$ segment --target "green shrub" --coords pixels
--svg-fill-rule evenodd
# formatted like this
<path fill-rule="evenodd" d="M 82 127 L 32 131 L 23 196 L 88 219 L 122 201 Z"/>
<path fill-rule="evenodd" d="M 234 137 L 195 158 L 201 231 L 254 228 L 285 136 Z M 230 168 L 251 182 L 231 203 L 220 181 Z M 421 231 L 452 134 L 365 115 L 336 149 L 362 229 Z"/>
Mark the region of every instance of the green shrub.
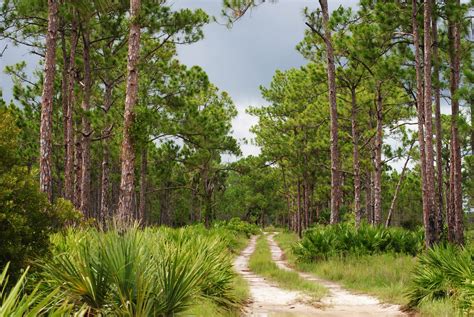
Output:
<path fill-rule="evenodd" d="M 26 267 L 32 259 L 47 252 L 49 244 L 49 234 L 59 228 L 66 222 L 77 217 L 77 213 L 70 202 L 59 199 L 54 205 L 50 204 L 44 194 L 40 192 L 37 179 L 33 172 L 26 167 L 16 165 L 19 160 L 17 156 L 18 137 L 18 130 L 15 125 L 14 120 L 7 110 L 0 108 L 0 242 L 0 268 L 10 262 L 10 274 L 17 276 L 20 270 Z"/>
<path fill-rule="evenodd" d="M 334 256 L 361 255 L 374 254 L 388 252 L 399 253 L 415 255 L 421 251 L 423 247 L 423 231 L 410 231 L 399 228 L 392 228 L 374 227 L 363 223 L 358 229 L 349 224 L 338 224 L 329 226 L 318 226 L 305 231 L 304 235 L 301 241 L 294 246 L 294 252 L 298 259 L 302 261 L 312 261 L 322 259 L 327 259 Z"/>
<path fill-rule="evenodd" d="M 257 225 L 249 223 L 244 221 L 239 218 L 232 218 L 231 220 L 227 221 L 218 221 L 214 222 L 213 227 L 214 228 L 224 228 L 238 234 L 245 234 L 248 238 L 253 235 L 259 234 L 261 231 L 259 227 Z"/>
<path fill-rule="evenodd" d="M 466 249 L 462 249 L 451 245 L 436 246 L 419 256 L 418 262 L 412 274 L 412 281 L 407 294 L 409 301 L 409 305 L 413 307 L 447 298 L 453 299 L 458 308 L 470 314 L 474 313 L 474 253 Z"/>
<path fill-rule="evenodd" d="M 114 229 L 104 232 L 92 228 L 80 230 L 70 229 L 65 234 L 57 234 L 52 237 L 54 255 L 43 264 L 45 281 L 50 289 L 60 288 L 64 295 L 64 299 L 75 304 L 79 307 L 85 306 L 89 313 L 94 314 L 130 316 L 168 316 L 185 310 L 199 297 L 206 298 L 221 306 L 230 308 L 239 304 L 232 291 L 235 274 L 232 268 L 232 263 L 223 240 L 217 237 L 201 235 L 191 229 L 148 228 L 141 231 L 137 226 L 124 230 Z"/>

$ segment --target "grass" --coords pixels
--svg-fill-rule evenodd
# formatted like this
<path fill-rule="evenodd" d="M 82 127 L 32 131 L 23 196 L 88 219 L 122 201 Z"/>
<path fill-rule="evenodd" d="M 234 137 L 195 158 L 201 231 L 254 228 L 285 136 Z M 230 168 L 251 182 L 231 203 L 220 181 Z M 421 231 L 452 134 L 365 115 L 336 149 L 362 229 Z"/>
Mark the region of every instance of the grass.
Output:
<path fill-rule="evenodd" d="M 259 275 L 267 278 L 272 281 L 277 283 L 282 288 L 290 290 L 301 291 L 310 296 L 313 301 L 318 301 L 327 294 L 327 290 L 322 286 L 313 282 L 306 281 L 305 279 L 301 278 L 297 272 L 283 270 L 277 267 L 277 265 L 272 261 L 270 248 L 265 236 L 261 235 L 257 241 L 255 252 L 250 256 L 249 266 L 252 271 Z"/>
<path fill-rule="evenodd" d="M 227 317 L 236 317 L 241 316 L 241 307 L 235 307 L 228 309 L 221 307 L 217 305 L 213 302 L 209 300 L 205 299 L 200 299 L 193 304 L 188 310 L 178 315 L 181 316 L 204 316 Z M 238 274 L 233 281 L 233 292 L 235 297 L 242 303 L 247 302 L 249 297 L 249 288 L 247 282 Z"/>
<path fill-rule="evenodd" d="M 281 233 L 274 238 L 284 251 L 288 261 L 298 269 L 307 272 L 312 273 L 320 277 L 330 280 L 338 282 L 346 288 L 357 292 L 361 292 L 376 296 L 380 300 L 404 306 L 408 304 L 408 300 L 405 295 L 407 292 L 411 275 L 416 263 L 416 258 L 408 255 L 396 254 L 385 254 L 358 256 L 334 257 L 316 262 L 308 263 L 297 262 L 295 257 L 292 252 L 292 247 L 298 240 L 297 235 L 292 233 Z M 419 315 L 429 317 L 454 316 L 457 314 L 451 301 L 447 300 L 440 301 L 423 304 L 418 308 Z"/>

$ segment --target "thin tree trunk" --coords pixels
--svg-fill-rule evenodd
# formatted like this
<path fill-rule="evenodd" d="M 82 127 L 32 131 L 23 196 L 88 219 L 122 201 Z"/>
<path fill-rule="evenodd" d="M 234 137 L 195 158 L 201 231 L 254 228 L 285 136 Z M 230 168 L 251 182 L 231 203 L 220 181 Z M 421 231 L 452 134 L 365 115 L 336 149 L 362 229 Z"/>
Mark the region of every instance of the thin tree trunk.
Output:
<path fill-rule="evenodd" d="M 302 231 L 301 222 L 302 224 L 301 217 L 301 183 L 299 179 L 298 178 L 297 185 L 297 232 L 299 237 L 301 238 L 302 236 Z"/>
<path fill-rule="evenodd" d="M 459 113 L 459 102 L 456 95 L 459 88 L 460 76 L 460 51 L 461 47 L 460 40 L 460 22 L 455 20 L 457 19 L 453 11 L 448 14 L 448 35 L 450 62 L 451 66 L 450 81 L 451 105 L 451 110 L 452 114 L 451 119 L 451 155 L 452 159 L 451 163 L 452 175 L 451 181 L 452 185 L 452 191 L 451 196 L 453 200 L 451 203 L 453 207 L 453 211 L 455 222 L 455 242 L 461 246 L 464 242 L 464 233 L 462 201 L 462 190 L 461 186 L 462 182 L 461 165 L 461 152 L 458 127 Z M 460 4 L 459 0 L 450 0 L 451 4 L 453 8 L 459 8 Z"/>
<path fill-rule="evenodd" d="M 89 122 L 88 113 L 90 109 L 90 103 L 92 82 L 91 75 L 90 51 L 89 33 L 87 29 L 83 34 L 83 52 L 84 74 L 84 87 L 83 98 L 81 106 L 84 113 L 82 117 L 82 166 L 81 189 L 81 206 L 80 208 L 83 214 L 89 217 L 92 216 L 90 208 L 91 208 L 90 194 L 91 174 L 91 143 L 90 139 L 92 134 L 90 120 Z"/>
<path fill-rule="evenodd" d="M 432 113 L 432 95 L 431 91 L 432 87 L 431 70 L 432 47 L 431 34 L 431 28 L 432 0 L 425 0 L 424 3 L 424 101 L 425 123 L 426 169 L 426 198 L 428 202 L 428 212 L 425 224 L 425 240 L 428 247 L 433 246 L 436 242 L 436 222 L 435 218 L 436 214 L 435 201 L 435 185 L 434 162 L 433 136 Z"/>
<path fill-rule="evenodd" d="M 81 196 L 82 172 L 82 150 L 81 133 L 77 132 L 75 136 L 75 155 L 74 166 L 75 180 L 74 189 L 75 187 L 73 198 L 74 204 L 76 209 L 80 210 L 81 204 L 81 200 L 82 194 Z M 80 122 L 78 119 L 76 122 L 76 131 L 80 131 Z"/>
<path fill-rule="evenodd" d="M 382 156 L 383 132 L 383 106 L 382 87 L 382 83 L 378 82 L 376 90 L 376 114 L 377 122 L 376 127 L 375 150 L 375 162 L 374 167 L 375 167 L 374 190 L 374 225 L 380 225 L 382 221 Z"/>
<path fill-rule="evenodd" d="M 365 210 L 368 224 L 369 223 L 371 223 L 371 218 L 370 218 L 372 206 L 371 205 L 371 198 L 372 194 L 371 193 L 372 189 L 371 184 L 371 172 L 367 172 L 365 184 Z"/>
<path fill-rule="evenodd" d="M 356 89 L 352 87 L 351 92 L 351 126 L 352 130 L 353 150 L 353 160 L 354 182 L 354 211 L 355 221 L 356 227 L 359 227 L 361 220 L 361 182 L 360 171 L 359 148 L 359 134 L 357 121 L 358 113 L 358 107 L 357 102 Z"/>
<path fill-rule="evenodd" d="M 127 71 L 128 71 L 125 106 L 123 135 L 121 154 L 121 178 L 118 211 L 118 217 L 125 221 L 130 221 L 133 215 L 132 202 L 134 187 L 134 169 L 135 157 L 132 130 L 134 118 L 134 108 L 137 102 L 138 94 L 138 68 L 140 45 L 140 27 L 139 22 L 140 0 L 130 0 L 130 13 L 131 23 L 129 36 L 128 59 Z"/>
<path fill-rule="evenodd" d="M 68 100 L 68 80 L 69 60 L 67 47 L 65 30 L 64 21 L 60 22 L 62 24 L 60 33 L 61 35 L 61 40 L 62 60 L 63 64 L 61 84 L 61 99 L 63 119 L 63 129 L 64 135 L 63 133 L 64 156 L 64 161 L 66 160 L 67 146 L 66 142 L 67 138 L 66 120 L 66 116 Z M 62 192 L 62 196 L 66 199 L 66 190 L 64 187 L 64 182 L 61 186 Z M 57 169 L 61 171 L 61 168 Z"/>
<path fill-rule="evenodd" d="M 447 163 L 447 174 L 449 175 L 449 179 L 446 185 L 446 203 L 447 217 L 448 235 L 448 239 L 451 243 L 455 243 L 456 238 L 455 227 L 455 221 L 454 208 L 453 204 L 454 200 L 453 194 L 454 192 L 454 184 L 453 179 L 454 177 L 453 172 L 454 174 L 452 163 L 452 155 Z M 451 152 L 452 150 L 452 142 L 451 144 Z"/>
<path fill-rule="evenodd" d="M 438 41 L 437 20 L 435 15 L 432 20 L 433 50 L 433 65 L 434 89 L 435 111 L 436 148 L 436 163 L 437 171 L 436 175 L 437 179 L 436 193 L 437 199 L 437 228 L 438 236 L 442 239 L 444 223 L 443 211 L 444 207 L 443 190 L 444 185 L 443 180 L 442 146 L 442 127 L 441 122 L 440 99 L 440 77 L 439 73 L 440 61 L 438 51 Z"/>
<path fill-rule="evenodd" d="M 103 154 L 102 161 L 101 190 L 100 215 L 102 221 L 106 220 L 110 215 L 110 192 L 109 188 L 110 178 L 110 169 L 109 162 L 110 158 L 108 140 L 104 139 L 103 142 Z"/>
<path fill-rule="evenodd" d="M 140 182 L 139 205 L 139 219 L 143 225 L 145 225 L 147 220 L 146 213 L 146 202 L 147 174 L 147 144 L 145 144 L 142 149 L 141 155 L 140 178 Z"/>
<path fill-rule="evenodd" d="M 338 223 L 340 219 L 339 210 L 341 198 L 340 179 L 340 165 L 339 158 L 338 135 L 338 120 L 336 94 L 336 87 L 335 68 L 334 55 L 331 36 L 331 32 L 329 24 L 329 14 L 327 0 L 319 0 L 322 12 L 323 20 L 324 33 L 327 55 L 327 64 L 328 82 L 330 111 L 330 123 L 331 163 L 331 213 L 330 222 L 331 224 Z"/>
<path fill-rule="evenodd" d="M 412 12 L 413 34 L 415 50 L 415 62 L 417 89 L 416 104 L 417 102 L 418 130 L 418 136 L 420 156 L 421 166 L 422 199 L 423 201 L 423 217 L 425 228 L 425 242 L 427 246 L 431 246 L 431 240 L 430 233 L 428 229 L 429 221 L 429 208 L 428 206 L 429 202 L 427 198 L 426 169 L 425 137 L 424 128 L 424 110 L 423 87 L 423 83 L 421 65 L 420 40 L 417 21 L 417 0 L 413 0 L 412 5 Z"/>
<path fill-rule="evenodd" d="M 56 50 L 58 26 L 58 13 L 59 5 L 57 0 L 48 0 L 48 27 L 46 39 L 46 52 L 44 66 L 44 78 L 42 95 L 41 110 L 40 137 L 40 160 L 39 164 L 40 170 L 40 190 L 45 193 L 50 201 L 52 200 L 52 124 L 53 126 L 52 118 L 53 106 L 54 88 L 55 70 Z"/>
<path fill-rule="evenodd" d="M 75 66 L 76 52 L 79 36 L 78 31 L 77 18 L 75 14 L 74 15 L 71 26 L 71 31 L 70 48 L 68 73 L 67 88 L 67 101 L 65 117 L 65 144 L 66 148 L 65 159 L 65 170 L 64 174 L 65 182 L 64 187 L 66 199 L 73 200 L 74 192 L 74 138 L 73 115 L 73 109 L 75 101 L 74 91 L 75 75 Z"/>
<path fill-rule="evenodd" d="M 396 202 L 398 198 L 399 192 L 404 179 L 408 163 L 409 163 L 411 156 L 411 151 L 413 146 L 413 142 L 408 150 L 408 154 L 402 169 L 399 180 L 397 183 L 394 195 L 392 199 L 391 203 L 387 217 L 385 224 L 385 226 L 387 229 L 390 225 L 392 218 L 393 212 L 395 208 Z"/>

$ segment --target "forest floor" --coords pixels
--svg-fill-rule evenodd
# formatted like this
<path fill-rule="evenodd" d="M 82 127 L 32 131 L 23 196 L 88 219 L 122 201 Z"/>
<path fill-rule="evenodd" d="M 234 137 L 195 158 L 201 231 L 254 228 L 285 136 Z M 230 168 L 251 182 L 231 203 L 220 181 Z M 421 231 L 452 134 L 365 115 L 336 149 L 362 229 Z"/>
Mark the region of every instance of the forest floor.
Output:
<path fill-rule="evenodd" d="M 271 282 L 266 279 L 251 272 L 249 268 L 249 258 L 255 250 L 257 237 L 253 237 L 248 245 L 236 259 L 234 263 L 235 268 L 244 278 L 249 284 L 251 300 L 245 311 L 245 315 L 250 316 L 271 316 L 275 317 L 292 316 L 338 316 L 342 317 L 355 316 L 406 316 L 397 305 L 384 304 L 375 298 L 367 295 L 352 293 L 344 289 L 336 283 L 321 279 L 311 274 L 296 271 L 305 280 L 314 282 L 327 288 L 329 292 L 328 296 L 324 297 L 318 305 L 312 304 L 309 296 L 301 292 L 286 290 Z M 281 270 L 294 271 L 283 258 L 283 251 L 273 239 L 274 234 L 267 234 L 267 241 L 271 250 L 272 259 Z"/>

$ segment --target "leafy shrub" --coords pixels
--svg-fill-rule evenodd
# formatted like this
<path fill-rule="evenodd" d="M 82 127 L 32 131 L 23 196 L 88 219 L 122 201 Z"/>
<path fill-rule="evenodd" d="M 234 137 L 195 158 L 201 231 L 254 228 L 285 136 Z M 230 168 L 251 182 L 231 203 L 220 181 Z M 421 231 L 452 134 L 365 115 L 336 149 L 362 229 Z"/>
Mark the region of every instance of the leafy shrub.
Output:
<path fill-rule="evenodd" d="M 259 234 L 261 230 L 260 229 L 257 225 L 249 223 L 240 219 L 241 218 L 232 218 L 231 220 L 227 221 L 218 221 L 213 224 L 214 229 L 215 228 L 224 228 L 238 234 L 245 234 L 248 238 L 253 235 Z"/>
<path fill-rule="evenodd" d="M 301 241 L 294 246 L 294 252 L 298 259 L 302 261 L 311 261 L 321 259 L 327 259 L 333 256 L 362 255 L 390 252 L 415 255 L 421 251 L 423 247 L 423 231 L 410 231 L 399 228 L 392 228 L 374 227 L 363 223 L 358 229 L 348 223 L 328 226 L 318 226 L 306 231 Z"/>
<path fill-rule="evenodd" d="M 49 234 L 62 226 L 64 222 L 72 218 L 77 217 L 77 213 L 69 202 L 59 199 L 53 206 L 49 203 L 45 195 L 40 192 L 38 182 L 34 174 L 26 167 L 16 165 L 19 160 L 17 152 L 18 140 L 17 141 L 18 130 L 15 125 L 14 120 L 7 110 L 0 108 L 0 242 L 0 268 L 10 262 L 10 274 L 16 276 L 21 268 L 25 268 L 30 260 L 36 256 L 44 254 L 48 250 Z"/>
<path fill-rule="evenodd" d="M 94 229 L 85 229 L 81 230 L 71 229 L 65 234 L 57 234 L 52 237 L 53 245 L 53 257 L 43 264 L 45 281 L 51 289 L 59 288 L 64 294 L 64 298 L 78 307 L 85 306 L 89 313 L 94 314 L 129 316 L 168 316 L 184 310 L 198 297 L 207 298 L 224 307 L 231 307 L 239 304 L 232 292 L 232 283 L 235 275 L 225 243 L 217 237 L 200 235 L 189 229 L 149 228 L 142 230 L 134 227 L 124 230 L 113 229 L 105 232 Z"/>
<path fill-rule="evenodd" d="M 409 301 L 409 305 L 413 307 L 424 303 L 428 303 L 448 298 L 452 298 L 459 309 L 464 311 L 470 314 L 474 313 L 474 253 L 467 249 L 463 249 L 450 245 L 436 246 L 419 256 L 418 262 L 412 274 L 412 281 L 407 294 Z"/>

